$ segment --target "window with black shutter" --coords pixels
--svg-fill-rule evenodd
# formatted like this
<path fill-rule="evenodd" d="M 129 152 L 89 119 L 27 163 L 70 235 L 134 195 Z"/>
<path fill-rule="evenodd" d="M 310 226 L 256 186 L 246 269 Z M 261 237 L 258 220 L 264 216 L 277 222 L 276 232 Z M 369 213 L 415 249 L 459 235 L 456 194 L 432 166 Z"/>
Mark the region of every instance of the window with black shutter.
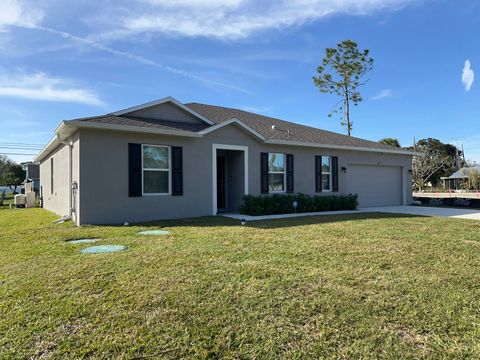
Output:
<path fill-rule="evenodd" d="M 338 157 L 330 156 L 315 156 L 315 192 L 323 192 L 338 191 Z"/>
<path fill-rule="evenodd" d="M 331 158 L 331 162 L 332 180 L 332 190 L 333 192 L 337 192 L 339 191 L 338 186 L 338 157 L 334 156 Z"/>
<path fill-rule="evenodd" d="M 261 185 L 261 193 L 264 194 L 268 194 L 269 190 L 269 180 L 268 182 L 269 175 L 268 154 L 269 153 L 261 153 L 260 161 Z"/>
<path fill-rule="evenodd" d="M 129 197 L 137 197 L 142 196 L 142 148 L 141 144 L 128 143 L 128 152 L 129 156 L 128 160 L 129 174 Z"/>
<path fill-rule="evenodd" d="M 318 192 L 322 192 L 322 156 L 315 156 L 315 191 Z"/>
<path fill-rule="evenodd" d="M 171 147 L 172 159 L 172 196 L 183 196 L 183 151 L 182 147 Z"/>
<path fill-rule="evenodd" d="M 287 154 L 286 157 L 286 189 L 287 193 L 293 193 L 294 191 L 294 158 L 292 154 Z"/>

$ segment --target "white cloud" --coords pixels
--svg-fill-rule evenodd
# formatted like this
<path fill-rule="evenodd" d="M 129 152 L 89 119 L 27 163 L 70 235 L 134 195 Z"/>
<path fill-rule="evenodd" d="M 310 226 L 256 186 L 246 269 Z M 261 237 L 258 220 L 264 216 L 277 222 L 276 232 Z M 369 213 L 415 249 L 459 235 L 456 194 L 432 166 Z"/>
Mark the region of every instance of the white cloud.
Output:
<path fill-rule="evenodd" d="M 205 78 L 181 69 L 167 65 L 162 64 L 156 61 L 129 52 L 116 49 L 110 46 L 104 45 L 97 41 L 77 36 L 73 34 L 41 26 L 34 26 L 35 29 L 54 34 L 69 40 L 72 40 L 80 44 L 89 46 L 90 47 L 116 56 L 123 57 L 142 64 L 158 68 L 168 72 L 202 82 L 207 85 L 216 86 L 247 93 L 251 93 L 249 91 L 240 87 Z"/>
<path fill-rule="evenodd" d="M 0 75 L 0 96 L 22 98 L 34 100 L 61 102 L 71 102 L 99 106 L 104 104 L 96 93 L 89 89 L 79 87 L 75 87 L 72 81 L 62 78 L 52 77 L 40 72 L 31 74 L 21 73 L 14 74 L 3 72 Z"/>
<path fill-rule="evenodd" d="M 467 59 L 464 64 L 464 67 L 462 71 L 462 82 L 467 92 L 470 91 L 471 88 L 474 82 L 475 75 L 473 69 L 471 69 L 471 64 L 469 60 Z"/>
<path fill-rule="evenodd" d="M 270 106 L 242 106 L 241 109 L 248 112 L 264 114 L 268 114 L 272 112 L 272 107 Z"/>
<path fill-rule="evenodd" d="M 395 10 L 413 2 L 413 0 L 283 0 L 279 1 L 269 0 L 260 2 L 253 0 L 230 0 L 226 1 L 218 0 L 182 0 L 178 1 L 168 0 L 138 0 L 129 3 L 128 11 L 117 1 L 119 26 L 103 34 L 101 38 L 122 38 L 128 35 L 133 35 L 143 33 L 154 33 L 193 37 L 199 36 L 223 39 L 238 39 L 245 38 L 259 31 L 271 29 L 279 29 L 297 26 L 337 14 L 356 15 L 366 15 L 383 10 Z"/>
<path fill-rule="evenodd" d="M 391 89 L 383 89 L 385 90 L 381 90 L 379 93 L 372 97 L 370 97 L 370 100 L 380 100 L 389 97 L 393 96 L 393 90 Z"/>
<path fill-rule="evenodd" d="M 37 24 L 41 21 L 44 16 L 44 13 L 33 5 L 21 0 L 0 0 L 0 30 L 4 30 L 10 26 L 16 26 L 29 27 L 33 26 Z"/>

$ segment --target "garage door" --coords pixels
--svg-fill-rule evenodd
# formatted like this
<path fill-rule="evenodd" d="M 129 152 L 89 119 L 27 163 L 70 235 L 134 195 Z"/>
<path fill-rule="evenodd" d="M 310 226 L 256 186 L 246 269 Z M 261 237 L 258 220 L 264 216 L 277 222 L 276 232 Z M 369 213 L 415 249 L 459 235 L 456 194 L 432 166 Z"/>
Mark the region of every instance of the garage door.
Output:
<path fill-rule="evenodd" d="M 403 201 L 402 186 L 402 168 L 395 166 L 381 166 L 359 165 L 348 165 L 347 170 L 347 185 L 348 193 L 356 193 L 359 197 L 359 207 L 383 206 L 402 205 Z"/>

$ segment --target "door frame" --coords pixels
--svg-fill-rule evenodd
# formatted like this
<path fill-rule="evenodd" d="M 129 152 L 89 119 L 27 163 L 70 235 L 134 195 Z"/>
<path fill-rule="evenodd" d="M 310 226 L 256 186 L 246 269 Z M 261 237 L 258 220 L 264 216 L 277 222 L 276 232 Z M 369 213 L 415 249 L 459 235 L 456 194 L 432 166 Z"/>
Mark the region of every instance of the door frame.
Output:
<path fill-rule="evenodd" d="M 229 150 L 244 151 L 244 195 L 249 195 L 248 176 L 248 146 L 235 145 L 221 144 L 212 144 L 212 214 L 217 216 L 217 154 L 217 150 Z"/>

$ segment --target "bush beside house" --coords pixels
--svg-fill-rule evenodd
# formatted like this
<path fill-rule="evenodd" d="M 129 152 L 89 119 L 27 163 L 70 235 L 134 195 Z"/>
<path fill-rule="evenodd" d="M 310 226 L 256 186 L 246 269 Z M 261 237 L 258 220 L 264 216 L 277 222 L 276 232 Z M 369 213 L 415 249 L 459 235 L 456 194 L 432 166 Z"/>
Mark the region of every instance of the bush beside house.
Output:
<path fill-rule="evenodd" d="M 290 195 L 283 194 L 265 195 L 256 196 L 250 195 L 246 195 L 240 208 L 240 213 L 253 216 L 294 213 L 316 212 L 342 210 L 353 210 L 357 208 L 358 202 L 358 198 L 356 194 L 342 195 L 323 195 L 311 196 L 299 193 Z M 297 209 L 294 208 L 294 201 L 297 201 Z"/>

